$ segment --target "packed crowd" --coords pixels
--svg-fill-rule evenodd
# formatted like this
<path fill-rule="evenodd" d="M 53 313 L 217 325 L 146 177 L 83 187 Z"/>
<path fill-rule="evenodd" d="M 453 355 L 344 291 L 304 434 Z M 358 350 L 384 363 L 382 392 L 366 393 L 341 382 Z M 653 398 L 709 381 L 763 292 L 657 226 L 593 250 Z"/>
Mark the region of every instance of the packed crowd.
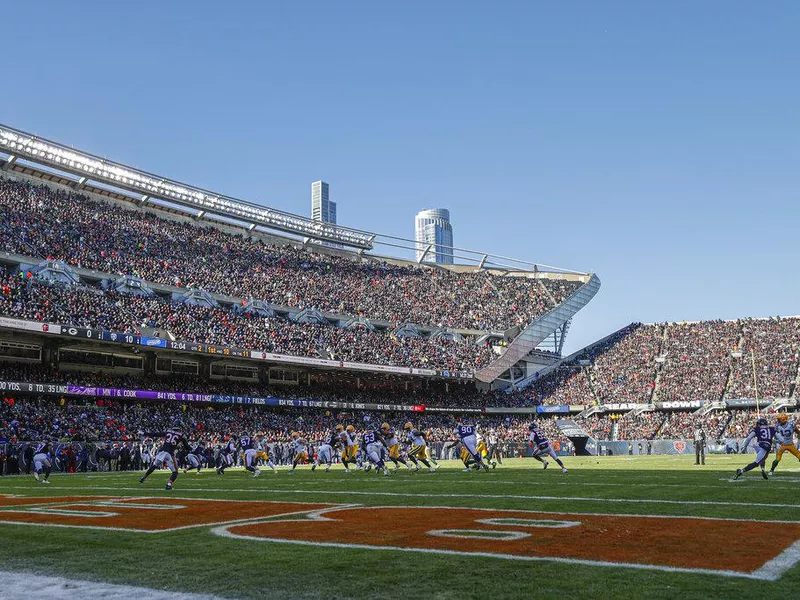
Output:
<path fill-rule="evenodd" d="M 346 402 L 405 405 L 423 405 L 434 408 L 482 408 L 487 396 L 469 383 L 451 383 L 435 380 L 415 380 L 413 385 L 406 386 L 404 381 L 396 382 L 373 380 L 362 378 L 360 384 L 349 378 L 338 378 L 317 374 L 313 375 L 309 383 L 304 382 L 299 385 L 271 385 L 261 382 L 234 381 L 227 379 L 212 379 L 191 375 L 113 375 L 101 372 L 92 373 L 61 370 L 56 366 L 46 366 L 5 363 L 0 362 L 0 380 L 51 383 L 67 383 L 92 387 L 110 387 L 114 388 L 258 397 L 276 397 L 292 400 L 308 400 L 328 402 Z"/>
<path fill-rule="evenodd" d="M 742 342 L 740 347 L 741 357 L 731 358 L 732 372 L 726 396 L 731 398 L 780 397 L 789 397 L 791 385 L 797 376 L 798 358 L 800 351 L 800 318 L 784 319 L 777 318 L 766 320 L 747 320 L 742 322 Z M 756 378 L 754 383 L 753 372 L 754 361 Z"/>
<path fill-rule="evenodd" d="M 416 427 L 425 429 L 430 444 L 456 441 L 453 431 L 458 422 L 469 422 L 477 425 L 484 436 L 493 435 L 504 443 L 526 444 L 530 419 L 508 416 L 390 413 L 359 411 L 338 411 L 291 408 L 274 409 L 256 406 L 194 406 L 159 403 L 135 403 L 104 400 L 100 402 L 85 398 L 52 400 L 41 397 L 4 398 L 0 408 L 0 443 L 47 439 L 70 442 L 140 441 L 148 437 L 153 437 L 170 428 L 177 427 L 188 433 L 190 438 L 212 444 L 217 444 L 233 435 L 261 432 L 270 443 L 288 443 L 292 432 L 297 431 L 315 444 L 327 437 L 335 426 L 340 423 L 353 425 L 359 435 L 367 430 L 379 428 L 381 423 L 387 420 L 400 430 L 406 421 L 412 421 Z M 568 443 L 552 418 L 541 418 L 536 422 L 552 441 Z"/>
<path fill-rule="evenodd" d="M 327 325 L 294 323 L 286 319 L 236 313 L 228 308 L 207 308 L 202 306 L 173 303 L 159 297 L 153 298 L 129 295 L 85 286 L 70 286 L 45 284 L 7 274 L 0 285 L 0 314 L 19 318 L 126 333 L 139 334 L 144 327 L 168 330 L 180 341 L 233 346 L 279 354 L 320 358 L 385 365 L 455 371 L 473 371 L 488 363 L 494 354 L 490 344 L 476 345 L 471 339 L 403 337 L 359 328 L 343 328 Z"/>
<path fill-rule="evenodd" d="M 794 393 L 800 358 L 800 317 L 648 325 L 632 324 L 603 342 L 585 351 L 511 397 L 515 406 L 546 404 L 566 404 L 571 405 L 621 403 L 647 404 L 653 402 L 703 400 L 709 402 L 725 399 L 786 398 Z M 755 363 L 756 382 L 753 377 L 753 362 Z"/>
<path fill-rule="evenodd" d="M 199 287 L 209 292 L 244 298 L 258 298 L 277 305 L 301 308 L 310 307 L 345 315 L 358 315 L 395 323 L 409 322 L 428 326 L 501 330 L 524 325 L 553 306 L 551 297 L 558 303 L 578 287 L 577 282 L 497 276 L 486 273 L 456 273 L 449 270 L 404 266 L 367 259 L 361 260 L 316 254 L 290 246 L 275 246 L 186 219 L 168 218 L 152 212 L 132 210 L 77 194 L 27 182 L 0 179 L 0 230 L 4 250 L 40 257 L 53 257 L 74 265 L 104 272 L 134 275 L 148 281 L 184 287 Z"/>
<path fill-rule="evenodd" d="M 353 423 L 361 431 L 387 419 L 394 421 L 412 420 L 429 431 L 432 443 L 444 443 L 451 434 L 453 425 L 461 420 L 478 423 L 483 431 L 495 433 L 499 440 L 517 443 L 525 438 L 527 425 L 533 417 L 550 439 L 563 444 L 567 441 L 556 424 L 557 416 L 491 415 L 476 413 L 389 413 L 219 405 L 197 405 L 186 403 L 161 403 L 125 402 L 104 398 L 31 398 L 11 396 L 4 398 L 0 415 L 0 441 L 33 440 L 45 437 L 69 441 L 132 441 L 175 425 L 183 427 L 210 443 L 216 443 L 226 435 L 243 431 L 263 431 L 272 443 L 288 443 L 291 430 L 300 430 L 312 440 L 318 440 L 337 422 Z M 0 380 L 65 383 L 93 386 L 234 395 L 276 396 L 288 399 L 436 406 L 459 406 L 474 408 L 477 400 L 485 396 L 469 385 L 430 384 L 413 389 L 382 387 L 373 389 L 353 386 L 352 382 L 313 379 L 308 386 L 273 386 L 257 383 L 210 380 L 184 375 L 134 377 L 95 373 L 60 371 L 56 367 L 7 363 L 0 363 Z M 653 411 L 635 415 L 629 412 L 600 414 L 579 420 L 579 425 L 598 440 L 692 439 L 695 427 L 702 424 L 709 440 L 744 437 L 752 426 L 756 416 L 752 410 L 713 411 L 700 418 L 691 411 Z"/>
<path fill-rule="evenodd" d="M 660 376 L 659 399 L 665 401 L 680 401 L 702 399 L 709 401 L 717 401 L 721 399 L 727 383 L 727 378 L 730 368 L 731 352 L 737 347 L 742 325 L 737 321 L 705 321 L 697 323 L 678 323 L 669 325 L 664 348 L 666 359 Z"/>

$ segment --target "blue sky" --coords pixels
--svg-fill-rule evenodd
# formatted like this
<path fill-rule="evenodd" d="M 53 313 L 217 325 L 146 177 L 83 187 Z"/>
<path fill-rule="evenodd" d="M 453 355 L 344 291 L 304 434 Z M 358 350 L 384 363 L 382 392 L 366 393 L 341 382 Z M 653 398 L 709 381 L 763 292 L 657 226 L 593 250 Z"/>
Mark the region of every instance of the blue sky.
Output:
<path fill-rule="evenodd" d="M 80 2 L 11 3 L 3 8 L 3 89 L 0 95 L 0 122 L 180 180 L 307 215 L 311 180 L 328 180 L 343 225 L 411 237 L 415 212 L 428 206 L 450 208 L 456 245 L 582 270 L 595 270 L 604 283 L 600 293 L 573 323 L 567 349 L 575 349 L 631 321 L 662 321 L 800 314 L 798 265 L 800 228 L 800 2 L 534 2 L 512 2 Z"/>

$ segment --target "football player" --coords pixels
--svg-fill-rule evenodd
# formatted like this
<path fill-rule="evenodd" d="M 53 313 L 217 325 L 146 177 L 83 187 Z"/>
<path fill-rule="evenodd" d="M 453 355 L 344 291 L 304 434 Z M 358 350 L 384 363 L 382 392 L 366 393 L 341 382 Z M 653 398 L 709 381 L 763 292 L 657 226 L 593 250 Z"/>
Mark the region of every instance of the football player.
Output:
<path fill-rule="evenodd" d="M 529 427 L 530 434 L 529 437 L 530 444 L 533 449 L 533 458 L 543 463 L 543 469 L 547 469 L 549 462 L 545 459 L 541 455 L 548 455 L 561 467 L 562 473 L 567 473 L 567 469 L 554 451 L 548 439 L 537 427 L 533 422 Z"/>
<path fill-rule="evenodd" d="M 244 456 L 244 463 L 246 470 L 252 473 L 254 478 L 260 476 L 261 472 L 257 465 L 257 451 L 255 447 L 255 440 L 246 434 L 239 438 L 239 446 L 241 451 Z"/>
<path fill-rule="evenodd" d="M 462 423 L 456 426 L 454 431 L 461 443 L 470 455 L 475 463 L 478 467 L 488 471 L 488 466 L 484 463 L 483 458 L 478 448 L 478 440 L 475 426 Z"/>
<path fill-rule="evenodd" d="M 347 426 L 347 431 L 342 424 L 336 426 L 336 430 L 339 438 L 339 443 L 341 451 L 341 459 L 345 469 L 345 474 L 350 472 L 349 464 L 356 461 L 358 446 L 355 442 L 355 438 L 354 427 L 351 425 Z M 353 435 L 351 436 L 351 431 Z"/>
<path fill-rule="evenodd" d="M 489 464 L 492 468 L 496 468 L 497 462 L 490 459 L 489 450 L 486 444 L 485 440 L 481 434 L 476 430 L 475 434 L 477 442 L 476 447 L 477 451 L 482 456 L 483 462 Z"/>
<path fill-rule="evenodd" d="M 784 413 L 777 414 L 777 424 L 775 427 L 776 440 L 779 445 L 773 462 L 770 469 L 770 475 L 774 474 L 776 468 L 781 460 L 784 453 L 789 452 L 800 460 L 800 452 L 797 448 L 794 442 L 794 433 L 800 433 L 794 420 L 791 420 L 788 414 Z"/>
<path fill-rule="evenodd" d="M 292 436 L 294 451 L 293 463 L 290 472 L 294 472 L 299 462 L 303 460 L 307 461 L 308 457 L 307 448 L 308 444 L 305 438 L 303 438 L 299 432 L 292 432 Z"/>
<path fill-rule="evenodd" d="M 179 447 L 183 447 L 189 450 L 188 443 L 179 429 L 174 428 L 166 431 L 163 435 L 163 442 L 156 452 L 152 463 L 144 475 L 140 478 L 139 482 L 143 484 L 147 478 L 158 466 L 163 465 L 170 469 L 171 474 L 166 484 L 166 490 L 173 490 L 173 484 L 178 476 L 178 465 L 175 459 L 175 452 Z"/>
<path fill-rule="evenodd" d="M 426 447 L 425 449 L 427 458 L 434 466 L 437 470 L 440 466 L 437 460 L 433 456 L 430 445 L 427 443 L 428 437 L 432 435 L 430 428 L 424 433 L 424 437 L 426 441 Z"/>
<path fill-rule="evenodd" d="M 231 436 L 226 444 L 224 444 L 220 450 L 217 461 L 216 473 L 223 476 L 225 469 L 233 465 L 235 461 L 235 456 L 237 444 L 237 440 L 236 436 Z"/>
<path fill-rule="evenodd" d="M 184 473 L 187 473 L 190 468 L 196 469 L 197 473 L 200 473 L 203 459 L 205 455 L 205 447 L 204 442 L 198 441 L 196 445 L 186 456 L 186 465 L 184 469 Z"/>
<path fill-rule="evenodd" d="M 256 459 L 260 460 L 270 468 L 274 474 L 277 474 L 277 467 L 269 453 L 269 448 L 266 440 L 263 434 L 258 435 L 260 436 L 256 436 L 256 441 L 255 445 L 256 449 Z"/>
<path fill-rule="evenodd" d="M 388 449 L 388 457 L 395 465 L 394 471 L 399 470 L 399 464 L 404 464 L 409 470 L 413 468 L 406 459 L 401 456 L 400 451 L 400 442 L 394 429 L 387 423 L 383 423 L 381 426 L 381 433 Z"/>
<path fill-rule="evenodd" d="M 325 472 L 330 472 L 334 454 L 334 449 L 336 446 L 338 439 L 338 434 L 335 428 L 318 447 L 317 455 L 311 469 L 313 471 L 324 461 L 326 464 Z"/>
<path fill-rule="evenodd" d="M 390 476 L 382 457 L 383 449 L 387 446 L 381 431 L 375 430 L 364 432 L 362 440 L 369 460 L 376 466 L 376 472 L 382 472 L 384 476 Z"/>
<path fill-rule="evenodd" d="M 756 440 L 756 460 L 741 469 L 737 469 L 733 480 L 738 479 L 742 474 L 759 466 L 761 470 L 762 477 L 766 480 L 768 476 L 765 470 L 765 465 L 766 459 L 771 451 L 773 440 L 775 437 L 775 428 L 768 425 L 767 418 L 760 417 L 757 421 L 755 426 L 745 440 L 742 446 L 741 453 L 745 452 L 750 442 L 754 439 Z"/>
<path fill-rule="evenodd" d="M 48 479 L 52 468 L 52 444 L 45 440 L 37 445 L 32 458 L 34 469 L 34 478 L 41 483 L 50 484 Z"/>
<path fill-rule="evenodd" d="M 146 471 L 151 464 L 152 458 L 151 450 L 152 448 L 152 441 L 150 438 L 146 438 L 141 446 L 141 453 L 142 465 Z"/>
<path fill-rule="evenodd" d="M 407 422 L 404 426 L 406 434 L 406 443 L 409 447 L 408 454 L 409 459 L 416 464 L 415 472 L 419 470 L 419 466 L 417 465 L 417 461 L 421 462 L 428 467 L 430 472 L 435 472 L 436 468 L 431 465 L 427 458 L 427 451 L 426 453 L 427 443 L 424 433 L 420 430 L 415 428 L 411 422 Z"/>

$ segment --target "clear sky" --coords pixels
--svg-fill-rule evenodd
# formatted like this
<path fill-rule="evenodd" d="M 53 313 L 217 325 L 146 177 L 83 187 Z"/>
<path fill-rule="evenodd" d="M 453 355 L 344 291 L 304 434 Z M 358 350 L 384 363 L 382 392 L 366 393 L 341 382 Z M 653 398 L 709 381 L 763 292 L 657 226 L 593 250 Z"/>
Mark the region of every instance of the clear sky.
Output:
<path fill-rule="evenodd" d="M 632 321 L 662 321 L 800 314 L 800 1 L 471 2 L 467 1 L 341 2 L 13 2 L 3 6 L 0 122 L 176 179 L 308 215 L 312 180 L 328 180 L 341 224 L 413 238 L 413 214 L 425 207 L 450 208 L 456 245 L 597 273 L 604 283 L 598 295 L 574 321 L 566 349 L 574 350 Z"/>

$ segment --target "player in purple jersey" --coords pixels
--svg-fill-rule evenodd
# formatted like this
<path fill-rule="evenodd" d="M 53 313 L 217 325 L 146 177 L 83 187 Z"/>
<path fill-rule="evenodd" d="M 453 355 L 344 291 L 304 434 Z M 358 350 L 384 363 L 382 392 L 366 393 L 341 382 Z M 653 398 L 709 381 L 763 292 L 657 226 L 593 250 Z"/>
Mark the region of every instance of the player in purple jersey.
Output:
<path fill-rule="evenodd" d="M 530 434 L 529 439 L 533 452 L 532 457 L 543 463 L 543 469 L 547 469 L 549 462 L 545 459 L 541 455 L 548 455 L 560 466 L 563 473 L 568 471 L 553 449 L 547 437 L 537 428 L 534 422 L 529 427 Z"/>
<path fill-rule="evenodd" d="M 756 459 L 742 469 L 737 469 L 733 480 L 738 479 L 742 474 L 759 466 L 761 470 L 762 477 L 767 481 L 768 477 L 765 468 L 766 459 L 771 452 L 773 440 L 775 437 L 775 427 L 769 426 L 766 418 L 761 417 L 757 421 L 756 425 L 745 440 L 742 447 L 743 454 L 751 441 L 756 439 Z"/>
<path fill-rule="evenodd" d="M 166 431 L 163 435 L 163 441 L 155 455 L 153 462 L 144 475 L 139 481 L 143 484 L 149 475 L 159 466 L 164 465 L 170 469 L 171 473 L 170 477 L 166 484 L 166 490 L 172 490 L 174 481 L 178 478 L 178 464 L 175 458 L 175 451 L 180 447 L 185 448 L 187 452 L 190 451 L 189 445 L 180 430 L 174 428 Z"/>

